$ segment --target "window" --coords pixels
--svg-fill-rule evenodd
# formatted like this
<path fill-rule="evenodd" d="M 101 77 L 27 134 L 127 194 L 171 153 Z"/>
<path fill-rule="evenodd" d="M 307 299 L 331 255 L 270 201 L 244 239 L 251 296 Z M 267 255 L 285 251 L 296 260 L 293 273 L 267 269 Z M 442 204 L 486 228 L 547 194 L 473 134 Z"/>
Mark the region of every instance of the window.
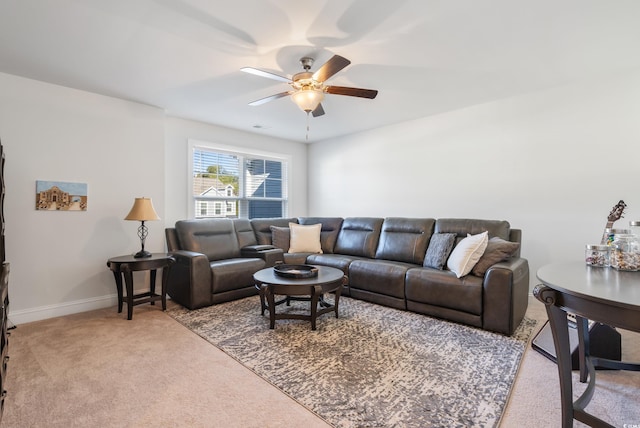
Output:
<path fill-rule="evenodd" d="M 288 176 L 287 172 L 289 161 L 285 156 L 244 153 L 199 144 L 190 141 L 191 173 L 190 187 L 191 193 L 190 207 L 194 208 L 194 217 L 199 218 L 207 217 L 248 218 L 287 217 L 288 191 Z"/>

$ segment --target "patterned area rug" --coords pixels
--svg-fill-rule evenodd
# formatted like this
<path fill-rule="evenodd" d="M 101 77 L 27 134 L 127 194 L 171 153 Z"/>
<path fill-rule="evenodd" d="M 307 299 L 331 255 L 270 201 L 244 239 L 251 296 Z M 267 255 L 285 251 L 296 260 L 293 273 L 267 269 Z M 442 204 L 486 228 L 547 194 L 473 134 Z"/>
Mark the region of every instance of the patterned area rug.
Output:
<path fill-rule="evenodd" d="M 525 319 L 512 338 L 482 330 L 344 297 L 340 299 L 340 318 L 336 319 L 332 312 L 319 317 L 316 331 L 311 331 L 309 322 L 297 320 L 277 320 L 275 330 L 268 329 L 268 313 L 261 317 L 259 298 L 256 296 L 192 311 L 180 308 L 168 310 L 169 315 L 252 370 L 335 427 L 490 427 L 498 425 L 535 321 Z M 292 302 L 291 307 L 279 306 L 278 311 L 308 311 L 308 302 Z"/>

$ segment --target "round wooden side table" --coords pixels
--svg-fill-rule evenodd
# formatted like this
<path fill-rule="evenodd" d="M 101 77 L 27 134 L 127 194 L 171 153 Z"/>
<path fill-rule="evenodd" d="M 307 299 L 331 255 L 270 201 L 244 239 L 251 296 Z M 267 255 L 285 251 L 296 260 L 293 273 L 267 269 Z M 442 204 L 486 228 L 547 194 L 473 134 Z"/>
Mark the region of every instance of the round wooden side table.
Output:
<path fill-rule="evenodd" d="M 574 419 L 593 427 L 612 427 L 608 423 L 587 412 L 586 408 L 595 392 L 596 384 L 596 366 L 612 369 L 640 371 L 640 363 L 618 361 L 590 355 L 588 320 L 640 333 L 640 273 L 619 271 L 609 268 L 586 266 L 584 262 L 580 262 L 548 264 L 537 270 L 537 277 L 542 283 L 534 288 L 533 295 L 545 305 L 556 350 L 561 393 L 562 419 L 562 427 L 572 427 Z M 567 312 L 575 315 L 579 342 L 578 349 L 580 368 L 580 382 L 588 384 L 578 399 L 574 398 L 572 374 L 572 361 L 569 338 Z"/>
<path fill-rule="evenodd" d="M 118 299 L 118 313 L 122 312 L 123 303 L 126 303 L 128 311 L 127 319 L 131 321 L 133 313 L 133 306 L 145 303 L 149 303 L 154 306 L 156 301 L 161 300 L 162 304 L 162 309 L 166 311 L 166 295 L 168 275 L 171 265 L 176 261 L 171 255 L 163 253 L 154 253 L 150 257 L 140 258 L 136 258 L 132 255 L 127 255 L 110 258 L 107 262 L 107 266 L 111 269 L 114 275 L 117 289 Z M 133 271 L 150 271 L 150 286 L 148 292 L 140 293 L 134 295 L 133 286 Z M 156 294 L 155 290 L 157 269 L 162 269 L 162 279 L 161 294 Z M 126 296 L 123 296 L 123 276 L 126 288 Z"/>

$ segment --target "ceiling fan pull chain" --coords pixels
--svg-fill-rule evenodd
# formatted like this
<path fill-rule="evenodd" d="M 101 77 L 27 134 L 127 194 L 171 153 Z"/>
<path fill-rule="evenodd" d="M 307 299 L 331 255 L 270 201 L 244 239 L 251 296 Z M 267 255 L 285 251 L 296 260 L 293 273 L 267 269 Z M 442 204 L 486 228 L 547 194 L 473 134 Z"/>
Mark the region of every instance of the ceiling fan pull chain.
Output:
<path fill-rule="evenodd" d="M 308 141 L 310 125 L 309 127 L 309 119 L 310 113 L 311 112 L 307 111 L 307 115 L 306 136 L 306 140 Z"/>

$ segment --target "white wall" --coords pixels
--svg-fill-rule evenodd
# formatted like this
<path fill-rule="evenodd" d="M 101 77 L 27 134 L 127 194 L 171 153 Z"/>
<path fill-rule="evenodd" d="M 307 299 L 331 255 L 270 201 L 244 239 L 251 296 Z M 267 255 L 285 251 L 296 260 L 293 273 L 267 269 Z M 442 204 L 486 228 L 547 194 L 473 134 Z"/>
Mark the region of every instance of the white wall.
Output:
<path fill-rule="evenodd" d="M 535 273 L 543 264 L 563 260 L 581 260 L 584 255 L 584 244 L 599 243 L 610 209 L 622 198 L 628 205 L 627 215 L 614 226 L 626 227 L 629 220 L 640 220 L 640 72 L 593 82 L 588 82 L 508 99 L 341 138 L 315 143 L 309 149 L 309 200 L 309 214 L 320 216 L 351 216 L 464 217 L 508 220 L 514 228 L 523 229 L 522 255 L 530 260 L 532 288 L 536 283 Z"/>
<path fill-rule="evenodd" d="M 136 196 L 152 197 L 161 221 L 148 223 L 150 232 L 146 247 L 152 251 L 164 251 L 164 228 L 187 216 L 187 142 L 189 138 L 250 149 L 291 155 L 293 161 L 290 216 L 418 216 L 505 219 L 524 231 L 523 255 L 530 260 L 533 286 L 537 268 L 552 261 L 582 258 L 584 244 L 598 242 L 610 209 L 621 198 L 630 206 L 624 219 L 615 224 L 622 227 L 630 220 L 640 220 L 640 197 L 638 185 L 640 154 L 640 74 L 636 73 L 527 95 L 345 137 L 307 145 L 166 116 L 160 109 L 0 73 L 0 135 L 7 158 L 5 173 L 6 193 L 5 204 L 7 256 L 10 263 L 10 319 L 19 323 L 115 304 L 115 283 L 105 263 L 109 257 L 138 251 L 137 223 L 123 220 Z M 48 212 L 35 210 L 35 180 L 87 182 L 90 204 L 87 212 Z"/>
<path fill-rule="evenodd" d="M 191 138 L 244 148 L 289 155 L 293 161 L 290 216 L 306 216 L 307 202 L 306 145 L 165 116 L 161 109 L 0 73 L 0 136 L 6 155 L 5 181 L 6 185 L 5 207 L 7 259 L 11 265 L 10 282 L 10 320 L 16 324 L 113 305 L 117 303 L 113 275 L 106 265 L 108 257 L 138 252 L 140 244 L 137 234 L 138 222 L 123 221 L 137 196 L 151 197 L 161 221 L 146 223 L 150 229 L 145 248 L 156 253 L 165 250 L 164 228 L 187 216 L 187 140 Z M 35 210 L 35 180 L 49 180 L 88 183 L 88 210 L 84 212 L 52 212 Z M 146 288 L 147 275 L 136 273 L 136 288 Z"/>
<path fill-rule="evenodd" d="M 162 110 L 134 103 L 0 73 L 0 135 L 6 154 L 6 197 L 5 202 L 7 259 L 10 263 L 10 318 L 15 324 L 115 304 L 115 281 L 105 263 L 110 256 L 135 253 L 141 247 L 137 233 L 138 222 L 123 221 L 137 196 L 151 197 L 160 217 L 164 218 L 164 114 Z M 35 180 L 50 180 L 88 183 L 88 210 L 84 212 L 55 212 L 35 210 Z M 163 222 L 148 222 L 149 234 L 146 247 L 152 251 L 164 251 Z"/>
<path fill-rule="evenodd" d="M 307 215 L 307 144 L 293 142 L 202 123 L 183 119 L 167 117 L 165 122 L 166 142 L 166 166 L 165 187 L 166 191 L 165 224 L 170 227 L 177 221 L 187 218 L 187 213 L 189 200 L 188 187 L 188 140 L 193 139 L 226 146 L 232 146 L 240 150 L 244 149 L 291 156 L 292 166 L 290 171 L 291 179 L 289 215 L 293 217 Z"/>

